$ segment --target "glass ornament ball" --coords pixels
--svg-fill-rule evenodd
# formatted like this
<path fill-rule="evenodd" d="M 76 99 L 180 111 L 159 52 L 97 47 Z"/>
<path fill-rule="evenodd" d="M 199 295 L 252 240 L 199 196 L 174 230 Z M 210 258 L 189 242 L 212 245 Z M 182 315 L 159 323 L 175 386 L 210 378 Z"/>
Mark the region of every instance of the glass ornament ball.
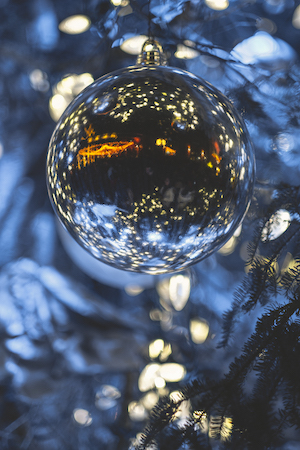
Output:
<path fill-rule="evenodd" d="M 253 153 L 245 124 L 229 100 L 209 83 L 183 70 L 153 63 L 136 65 L 110 73 L 98 79 L 78 95 L 62 115 L 51 138 L 47 161 L 47 181 L 49 194 L 59 219 L 76 241 L 98 259 L 120 269 L 155 274 L 177 271 L 197 262 L 220 248 L 232 235 L 245 215 L 252 195 L 255 165 Z"/>

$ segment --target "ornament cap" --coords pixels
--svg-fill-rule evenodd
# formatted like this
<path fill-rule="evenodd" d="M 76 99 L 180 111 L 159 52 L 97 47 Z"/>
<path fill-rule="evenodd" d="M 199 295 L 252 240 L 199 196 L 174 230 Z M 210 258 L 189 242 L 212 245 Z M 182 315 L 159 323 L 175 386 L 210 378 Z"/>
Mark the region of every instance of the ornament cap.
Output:
<path fill-rule="evenodd" d="M 163 49 L 160 43 L 156 40 L 152 38 L 148 38 L 143 45 L 142 50 L 140 54 L 137 59 L 137 64 L 146 65 L 167 65 L 167 60 L 165 53 L 164 55 Z"/>

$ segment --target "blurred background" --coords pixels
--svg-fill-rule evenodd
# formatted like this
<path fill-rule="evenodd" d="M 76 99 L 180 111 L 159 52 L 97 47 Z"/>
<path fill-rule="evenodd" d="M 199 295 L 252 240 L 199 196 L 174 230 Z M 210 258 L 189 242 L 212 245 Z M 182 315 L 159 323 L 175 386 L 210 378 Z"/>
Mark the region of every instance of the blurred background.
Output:
<path fill-rule="evenodd" d="M 300 111 L 299 98 L 300 6 L 297 0 L 151 0 L 150 4 L 143 0 L 0 0 L 0 386 L 0 449 L 54 450 L 104 448 L 109 450 L 133 448 L 151 410 L 162 395 L 174 395 L 181 384 L 203 375 L 217 377 L 224 373 L 255 324 L 256 314 L 245 317 L 237 330 L 231 347 L 217 350 L 222 328 L 222 315 L 230 306 L 234 291 L 244 276 L 248 244 L 251 238 L 255 221 L 263 215 L 277 185 L 282 182 L 298 184 L 300 171 L 299 128 Z M 95 260 L 77 245 L 58 224 L 48 198 L 45 179 L 47 147 L 56 122 L 72 99 L 95 79 L 111 71 L 134 64 L 147 35 L 149 16 L 153 34 L 163 46 L 170 65 L 185 69 L 210 82 L 231 99 L 245 120 L 254 146 L 257 163 L 257 177 L 252 205 L 242 225 L 219 252 L 183 272 L 162 276 L 141 275 L 118 271 Z M 286 211 L 280 210 L 271 237 L 277 238 L 288 226 L 290 218 Z M 286 437 L 286 449 L 299 448 L 299 436 L 291 432 Z M 287 268 L 293 259 L 292 253 L 287 253 L 279 271 Z M 186 404 L 177 420 L 183 420 L 189 414 Z"/>

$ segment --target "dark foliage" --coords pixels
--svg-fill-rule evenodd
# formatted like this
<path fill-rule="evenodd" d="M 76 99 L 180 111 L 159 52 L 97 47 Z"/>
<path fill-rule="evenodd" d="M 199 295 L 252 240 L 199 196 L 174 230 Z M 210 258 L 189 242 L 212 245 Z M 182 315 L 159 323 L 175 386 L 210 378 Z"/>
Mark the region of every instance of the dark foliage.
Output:
<path fill-rule="evenodd" d="M 234 326 L 242 315 L 259 308 L 263 308 L 261 315 L 257 320 L 255 330 L 244 344 L 241 354 L 230 364 L 228 372 L 219 380 L 195 380 L 183 388 L 177 400 L 165 397 L 154 410 L 149 423 L 140 441 L 139 450 L 145 449 L 155 442 L 156 448 L 165 450 L 172 441 L 172 448 L 206 449 L 213 448 L 214 442 L 219 441 L 219 448 L 242 449 L 252 450 L 280 448 L 284 432 L 289 427 L 300 428 L 300 346 L 299 342 L 300 328 L 300 291 L 299 280 L 300 274 L 299 251 L 300 223 L 298 213 L 298 187 L 280 186 L 275 191 L 273 200 L 263 220 L 258 223 L 254 238 L 249 248 L 248 273 L 240 286 L 235 293 L 232 308 L 224 314 L 223 336 L 220 346 L 228 345 L 229 338 L 234 338 Z M 289 225 L 284 233 L 277 237 L 273 235 L 279 210 L 289 211 L 290 217 Z M 176 422 L 176 414 L 183 402 L 188 400 L 192 403 L 191 417 L 184 424 Z M 290 267 L 280 271 L 279 264 L 290 245 L 293 245 L 294 260 Z M 252 382 L 250 391 L 244 387 L 252 376 Z"/>

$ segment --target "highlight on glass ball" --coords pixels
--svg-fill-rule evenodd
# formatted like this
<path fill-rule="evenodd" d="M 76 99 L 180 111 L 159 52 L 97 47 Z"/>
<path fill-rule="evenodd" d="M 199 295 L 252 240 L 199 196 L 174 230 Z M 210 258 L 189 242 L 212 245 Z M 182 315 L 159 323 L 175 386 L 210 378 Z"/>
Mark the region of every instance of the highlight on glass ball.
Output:
<path fill-rule="evenodd" d="M 215 88 L 198 77 L 179 69 L 156 64 L 141 64 L 110 73 L 98 79 L 83 91 L 69 106 L 58 123 L 50 142 L 47 163 L 47 179 L 49 194 L 58 217 L 76 241 L 98 259 L 119 269 L 156 274 L 177 271 L 197 262 L 220 248 L 232 235 L 245 215 L 252 195 L 255 165 L 253 153 L 245 124 L 228 99 Z"/>

